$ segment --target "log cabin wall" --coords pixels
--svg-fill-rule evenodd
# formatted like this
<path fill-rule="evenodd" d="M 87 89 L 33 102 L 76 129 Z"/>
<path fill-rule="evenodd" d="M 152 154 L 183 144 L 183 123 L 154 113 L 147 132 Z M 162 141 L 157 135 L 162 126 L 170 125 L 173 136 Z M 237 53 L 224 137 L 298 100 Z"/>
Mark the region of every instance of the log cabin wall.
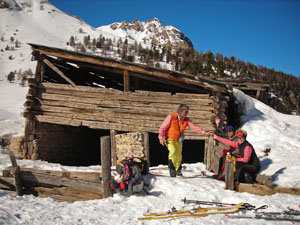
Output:
<path fill-rule="evenodd" d="M 213 120 L 216 115 L 222 118 L 223 122 L 227 123 L 229 117 L 228 112 L 231 106 L 232 97 L 230 89 L 226 86 L 203 79 L 195 79 L 190 75 L 176 73 L 152 68 L 99 58 L 42 46 L 33 46 L 33 53 L 38 61 L 35 79 L 29 79 L 29 90 L 26 98 L 24 114 L 26 119 L 25 130 L 25 147 L 28 158 L 54 159 L 59 154 L 61 160 L 84 147 L 86 142 L 93 142 L 93 136 L 101 135 L 101 132 L 113 132 L 140 132 L 144 134 L 153 133 L 157 134 L 160 126 L 166 115 L 175 112 L 180 104 L 187 104 L 190 108 L 189 118 L 203 129 L 215 131 Z M 187 129 L 185 133 L 185 140 L 200 140 L 205 141 L 205 152 L 204 161 L 209 166 L 213 157 L 212 151 L 214 143 L 206 137 L 194 133 Z M 94 133 L 87 137 L 82 136 L 82 131 Z M 50 147 L 44 144 L 50 140 L 54 140 Z M 50 129 L 57 130 L 58 135 L 52 133 Z M 83 138 L 83 142 L 77 143 L 79 138 Z M 53 153 L 44 153 L 50 151 Z"/>
<path fill-rule="evenodd" d="M 216 109 L 216 98 L 212 97 L 207 94 L 198 94 L 178 93 L 174 95 L 170 93 L 141 91 L 131 92 L 124 92 L 102 88 L 96 88 L 79 86 L 73 87 L 69 85 L 46 83 L 39 83 L 35 89 L 29 89 L 29 93 L 37 92 L 35 96 L 28 94 L 27 98 L 34 98 L 34 101 L 29 100 L 26 102 L 28 114 L 34 115 L 34 120 L 43 123 L 49 123 L 73 126 L 85 126 L 94 129 L 102 129 L 107 130 L 152 132 L 157 133 L 160 125 L 167 114 L 177 111 L 178 106 L 183 103 L 189 105 L 190 109 L 189 117 L 194 123 L 207 130 L 214 130 L 211 120 Z M 187 129 L 185 136 L 186 139 L 202 140 L 206 138 Z M 34 80 L 29 80 L 30 84 Z"/>

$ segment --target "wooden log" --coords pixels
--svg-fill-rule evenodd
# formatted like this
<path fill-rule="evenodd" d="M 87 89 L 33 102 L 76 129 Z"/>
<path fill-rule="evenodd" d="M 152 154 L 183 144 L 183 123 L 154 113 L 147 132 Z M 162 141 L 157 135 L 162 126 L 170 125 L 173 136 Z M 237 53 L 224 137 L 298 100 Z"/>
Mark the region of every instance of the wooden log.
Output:
<path fill-rule="evenodd" d="M 41 62 L 39 59 L 37 62 L 35 74 L 35 78 L 34 79 L 38 82 L 42 81 L 41 80 Z M 38 54 L 39 56 L 39 53 Z"/>
<path fill-rule="evenodd" d="M 184 99 L 186 100 L 184 101 L 193 99 L 198 101 L 199 100 L 210 99 L 212 102 L 214 98 L 207 94 L 199 94 L 181 93 L 177 93 L 174 95 L 168 92 L 160 92 L 146 91 L 136 90 L 135 92 L 131 92 L 125 93 L 123 91 L 115 90 L 104 88 L 98 88 L 86 86 L 78 86 L 72 87 L 68 85 L 64 84 L 44 83 L 46 82 L 42 83 L 39 83 L 38 87 L 48 93 L 67 94 L 77 95 L 81 96 L 87 94 L 89 95 L 87 96 L 92 96 L 96 97 L 97 95 L 106 94 L 104 95 L 111 94 L 123 96 L 126 95 L 130 95 L 142 97 L 148 97 L 171 98 L 180 100 Z"/>
<path fill-rule="evenodd" d="M 40 100 L 40 105 L 36 105 L 32 108 L 36 111 L 52 112 L 75 113 L 73 112 L 84 113 L 94 115 L 102 117 L 102 116 L 117 117 L 125 118 L 140 117 L 144 120 L 162 120 L 166 115 L 170 114 L 171 110 L 158 108 L 144 107 L 137 107 L 134 105 L 126 107 L 119 107 L 116 105 L 106 105 L 108 106 L 103 105 L 101 106 L 96 104 L 78 103 L 74 102 L 74 103 L 62 101 L 50 100 Z M 197 111 L 195 110 L 190 113 L 189 118 L 194 122 L 196 122 L 195 120 L 199 120 L 198 122 L 202 120 L 211 120 L 211 118 L 214 114 L 210 111 Z"/>
<path fill-rule="evenodd" d="M 16 191 L 15 186 L 15 179 L 11 177 L 1 177 L 0 175 L 0 189 L 10 190 L 12 191 Z"/>
<path fill-rule="evenodd" d="M 142 97 L 131 93 L 126 91 L 126 94 L 117 94 L 119 95 L 113 94 L 96 94 L 94 93 L 92 94 L 88 92 L 82 93 L 76 93 L 72 92 L 68 93 L 65 91 L 58 93 L 52 93 L 47 90 L 46 92 L 42 91 L 39 91 L 39 95 L 41 99 L 56 100 L 61 100 L 65 101 L 78 102 L 95 104 L 99 104 L 103 101 L 111 102 L 112 100 L 120 101 L 119 104 L 123 103 L 132 102 L 152 103 L 155 107 L 155 103 L 161 103 L 171 105 L 169 106 L 175 105 L 177 111 L 178 105 L 182 104 L 183 100 L 179 98 L 175 97 L 169 97 L 169 98 L 145 96 Z M 184 102 L 189 105 L 191 110 L 194 108 L 202 108 L 198 105 L 204 106 L 208 106 L 212 104 L 212 99 L 190 99 Z M 208 110 L 213 110 L 212 105 Z M 34 95 L 34 93 L 31 94 Z"/>
<path fill-rule="evenodd" d="M 33 96 L 33 97 L 36 96 L 37 92 L 37 89 L 31 88 L 29 88 L 28 91 L 28 95 Z"/>
<path fill-rule="evenodd" d="M 234 190 L 235 189 L 234 184 L 234 162 L 232 161 L 228 161 L 226 158 L 225 167 L 225 189 L 232 190 Z"/>
<path fill-rule="evenodd" d="M 28 78 L 28 84 L 34 86 L 32 87 L 37 87 L 39 83 L 37 81 L 35 78 Z"/>
<path fill-rule="evenodd" d="M 44 170 L 32 168 L 22 168 L 22 172 L 27 171 L 34 173 L 32 174 L 37 173 L 49 175 L 58 176 L 64 178 L 72 178 L 76 179 L 89 180 L 97 182 L 99 181 L 101 177 L 101 173 L 99 172 L 89 172 L 69 171 L 60 171 L 48 170 Z M 11 172 L 12 166 L 7 168 L 6 168 L 2 171 L 3 175 L 3 177 L 13 177 Z"/>
<path fill-rule="evenodd" d="M 103 122 L 120 124 L 129 125 L 134 125 L 142 127 L 150 127 L 159 128 L 162 121 L 163 121 L 164 117 L 156 118 L 150 116 L 146 116 L 137 114 L 136 115 L 132 114 L 127 115 L 123 113 L 117 114 L 112 113 L 112 114 L 97 113 L 79 112 L 75 112 L 71 110 L 66 110 L 62 109 L 59 111 L 54 109 L 50 108 L 44 111 L 32 111 L 36 115 L 40 114 L 46 116 L 58 117 L 67 119 L 72 120 L 79 120 Z M 192 121 L 196 124 L 203 128 L 214 130 L 214 128 L 211 121 L 202 119 L 193 118 Z M 147 124 L 144 122 L 147 121 Z"/>
<path fill-rule="evenodd" d="M 146 124 L 141 122 L 128 121 L 124 123 L 108 121 L 99 121 L 84 119 L 71 119 L 64 117 L 57 117 L 57 113 L 56 116 L 40 115 L 35 115 L 35 119 L 40 122 L 51 123 L 63 125 L 74 126 L 80 126 L 80 125 L 89 127 L 93 129 L 101 129 L 108 130 L 113 129 L 119 131 L 136 131 L 145 132 L 158 133 L 159 127 L 159 125 L 157 125 L 150 123 Z M 185 132 L 186 136 L 199 137 L 196 139 L 202 139 L 203 136 L 189 130 Z M 206 130 L 211 130 L 213 129 L 212 125 L 206 124 L 197 124 L 201 127 Z"/>
<path fill-rule="evenodd" d="M 127 70 L 124 70 L 123 73 L 123 78 L 124 88 L 124 92 L 128 92 L 130 89 L 130 78 Z"/>
<path fill-rule="evenodd" d="M 30 171 L 34 173 L 46 174 L 49 175 L 58 176 L 64 178 L 78 179 L 96 182 L 99 182 L 101 179 L 101 173 L 99 172 L 88 172 L 70 171 L 59 171 L 47 170 L 43 170 L 32 168 L 22 168 L 22 172 L 26 171 Z"/>
<path fill-rule="evenodd" d="M 205 142 L 205 147 L 204 162 L 209 171 L 211 171 L 210 169 L 214 151 L 214 139 L 211 137 L 206 137 Z"/>
<path fill-rule="evenodd" d="M 245 192 L 262 196 L 268 195 L 272 195 L 278 193 L 282 193 L 296 195 L 300 195 L 300 188 L 292 187 L 281 187 L 279 186 L 274 188 L 270 188 L 266 186 L 257 184 L 247 184 L 241 183 L 237 185 L 237 191 L 240 192 Z"/>
<path fill-rule="evenodd" d="M 181 93 L 177 93 L 173 95 L 167 92 L 155 92 L 145 91 L 125 92 L 117 90 L 104 88 L 84 86 L 80 86 L 72 87 L 65 84 L 52 83 L 48 83 L 42 82 L 44 83 L 39 83 L 38 88 L 48 93 L 53 93 L 69 95 L 77 95 L 81 96 L 87 93 L 89 97 L 95 97 L 100 96 L 104 94 L 109 94 L 119 96 L 126 96 L 130 95 L 133 96 L 137 96 L 145 98 L 149 97 L 156 98 L 158 97 L 166 99 L 165 98 L 169 99 L 170 98 L 180 100 L 182 101 L 183 99 L 186 101 L 194 100 L 198 101 L 210 99 L 212 102 L 215 98 L 208 96 L 210 95 L 197 94 Z"/>
<path fill-rule="evenodd" d="M 46 70 L 45 66 L 45 62 L 41 61 L 40 65 L 41 63 L 41 68 L 39 76 L 40 77 L 36 80 L 39 82 L 43 82 L 45 77 L 45 70 Z"/>
<path fill-rule="evenodd" d="M 102 182 L 99 180 L 97 181 L 81 179 L 75 178 L 71 178 L 63 177 L 56 175 L 44 173 L 33 171 L 22 171 L 22 178 L 23 184 L 25 187 L 40 186 L 49 186 L 58 187 L 60 186 L 73 188 L 81 190 L 102 193 Z"/>
<path fill-rule="evenodd" d="M 111 150 L 111 165 L 114 166 L 117 164 L 117 155 L 116 140 L 115 135 L 116 137 L 117 131 L 115 130 L 110 130 Z"/>
<path fill-rule="evenodd" d="M 158 133 L 158 127 L 148 127 L 144 126 L 138 127 L 134 124 L 135 125 L 122 124 L 118 124 L 106 122 L 90 121 L 84 120 L 68 119 L 61 117 L 48 116 L 40 115 L 35 115 L 35 120 L 36 120 L 43 123 L 50 123 L 62 125 L 73 126 L 86 126 L 92 129 L 101 129 L 108 130 L 113 129 L 118 131 L 137 132 L 135 131 L 145 132 Z M 190 131 L 186 131 L 185 134 L 185 139 L 196 140 L 203 140 L 207 139 L 207 137 L 194 133 Z M 204 129 L 206 130 L 210 130 L 213 128 L 211 127 L 200 126 Z"/>
<path fill-rule="evenodd" d="M 11 163 L 12 163 L 12 172 L 15 182 L 15 187 L 17 195 L 22 196 L 23 194 L 22 177 L 20 170 L 20 166 L 18 166 L 16 161 L 15 157 L 11 151 L 8 151 Z"/>
<path fill-rule="evenodd" d="M 66 187 L 60 188 L 52 188 L 38 187 L 34 187 L 30 189 L 31 192 L 35 192 L 38 197 L 50 197 L 56 199 L 60 201 L 67 201 L 69 202 L 89 200 L 100 199 L 102 198 L 102 194 L 97 192 L 85 191 L 73 188 Z"/>
<path fill-rule="evenodd" d="M 101 159 L 102 173 L 103 189 L 102 187 L 103 193 L 103 198 L 111 197 L 112 195 L 112 191 L 111 191 L 109 183 L 111 179 L 111 167 L 110 140 L 109 136 L 104 136 L 100 138 L 101 146 Z"/>
<path fill-rule="evenodd" d="M 150 155 L 149 140 L 149 133 L 147 132 L 143 132 L 144 142 L 144 149 L 147 162 L 150 168 Z"/>
<path fill-rule="evenodd" d="M 163 117 L 162 117 L 158 119 L 153 119 L 149 116 L 148 120 L 142 117 L 144 116 L 135 115 L 131 115 L 121 114 L 117 116 L 110 115 L 105 115 L 105 116 L 101 113 L 94 113 L 92 114 L 84 112 L 73 112 L 65 110 L 58 111 L 52 110 L 54 111 L 43 111 L 41 112 L 37 111 L 33 111 L 37 114 L 42 114 L 46 116 L 62 117 L 68 119 L 73 119 L 82 120 L 93 121 L 104 122 L 122 124 L 134 125 L 143 127 L 145 126 L 159 128 L 162 121 L 163 121 Z M 213 130 L 213 127 L 210 121 L 206 120 L 193 119 L 192 121 L 200 126 L 205 127 L 211 127 Z M 147 124 L 145 124 L 145 121 L 147 121 Z"/>

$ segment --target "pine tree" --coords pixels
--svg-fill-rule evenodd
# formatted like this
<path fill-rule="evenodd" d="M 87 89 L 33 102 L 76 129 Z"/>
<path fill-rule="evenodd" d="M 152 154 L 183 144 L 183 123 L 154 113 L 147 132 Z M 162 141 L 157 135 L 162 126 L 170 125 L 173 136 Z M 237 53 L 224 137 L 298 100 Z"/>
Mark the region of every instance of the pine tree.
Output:
<path fill-rule="evenodd" d="M 74 36 L 71 36 L 69 40 L 70 46 L 74 47 L 75 45 L 75 40 Z"/>
<path fill-rule="evenodd" d="M 15 73 L 14 72 L 10 72 L 7 77 L 7 79 L 10 83 L 15 80 Z"/>

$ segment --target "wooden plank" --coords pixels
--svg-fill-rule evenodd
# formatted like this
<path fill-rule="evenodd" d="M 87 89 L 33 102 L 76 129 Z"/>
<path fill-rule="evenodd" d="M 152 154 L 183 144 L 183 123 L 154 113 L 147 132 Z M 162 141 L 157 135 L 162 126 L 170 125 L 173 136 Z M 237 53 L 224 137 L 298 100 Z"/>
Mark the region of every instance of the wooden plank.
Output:
<path fill-rule="evenodd" d="M 34 116 L 35 120 L 36 120 L 40 122 L 51 123 L 63 125 L 74 126 L 81 126 L 83 124 L 83 120 L 69 119 L 62 117 L 45 116 L 43 115 L 36 115 Z"/>
<path fill-rule="evenodd" d="M 234 163 L 235 162 L 226 160 L 225 165 L 225 189 L 232 190 L 236 189 L 234 187 Z"/>
<path fill-rule="evenodd" d="M 167 112 L 177 111 L 179 103 L 170 103 L 162 101 L 162 99 L 158 100 L 154 100 L 148 101 L 139 99 L 139 101 L 136 99 L 114 99 L 109 96 L 105 96 L 103 99 L 99 98 L 78 97 L 72 96 L 43 93 L 40 96 L 41 100 L 53 101 L 57 101 L 77 104 L 78 103 L 90 104 L 94 108 L 99 107 L 118 108 L 122 109 L 123 108 L 132 108 L 137 109 L 149 108 L 154 110 L 158 110 L 162 111 Z M 185 102 L 189 105 L 191 114 L 195 114 L 201 112 L 211 112 L 215 109 L 209 102 L 201 103 L 202 102 L 195 103 L 197 102 Z"/>
<path fill-rule="evenodd" d="M 160 126 L 163 119 L 155 121 L 148 120 L 146 124 L 144 120 L 136 118 L 127 118 L 105 117 L 100 117 L 96 115 L 89 115 L 77 113 L 52 112 L 42 112 L 43 116 L 58 117 L 64 119 L 64 118 L 70 121 L 71 121 L 76 119 L 74 127 L 78 121 L 89 121 L 102 122 L 107 124 L 118 124 L 126 126 L 134 126 L 141 129 L 146 128 L 154 128 L 159 129 Z M 195 123 L 199 125 L 199 126 L 208 130 L 213 130 L 214 128 L 212 124 L 208 121 L 203 120 L 199 123 Z M 38 115 L 35 117 L 39 117 L 42 115 Z M 194 122 L 197 121 L 196 119 Z M 65 123 L 67 122 L 66 120 Z"/>
<path fill-rule="evenodd" d="M 41 82 L 45 81 L 44 80 L 45 74 L 45 62 L 41 62 L 41 64 L 40 77 L 38 81 Z"/>
<path fill-rule="evenodd" d="M 149 127 L 143 126 L 139 127 L 135 125 L 119 124 L 117 124 L 105 122 L 92 121 L 78 120 L 72 119 L 74 120 L 64 118 L 62 117 L 46 116 L 42 115 L 35 115 L 35 119 L 40 122 L 50 123 L 63 125 L 72 126 L 80 126 L 78 125 L 86 126 L 92 129 L 101 129 L 108 130 L 113 129 L 119 131 L 124 131 L 137 132 L 135 131 L 145 132 L 158 133 L 158 127 Z M 186 131 L 185 134 L 185 139 L 198 140 L 202 140 L 207 138 L 199 134 L 193 133 L 190 131 Z M 199 126 L 202 128 L 206 130 L 212 130 L 212 127 Z"/>
<path fill-rule="evenodd" d="M 44 57 L 43 62 L 47 65 L 60 76 L 66 81 L 72 85 L 72 86 L 76 86 L 76 84 L 70 79 L 60 70 L 47 59 L 45 58 Z"/>
<path fill-rule="evenodd" d="M 204 99 L 213 99 L 213 97 L 207 94 L 201 94 L 179 93 L 174 94 L 176 95 L 171 95 L 171 93 L 167 92 L 161 92 L 145 91 L 137 90 L 133 92 L 126 93 L 122 91 L 104 88 L 98 88 L 86 86 L 78 86 L 72 87 L 68 85 L 64 84 L 59 84 L 47 83 L 43 82 L 37 86 L 41 89 L 45 89 L 46 92 L 53 93 L 62 93 L 69 94 L 73 93 L 75 96 L 77 92 L 79 96 L 85 95 L 85 93 L 89 94 L 91 96 L 97 96 L 101 94 L 105 94 L 124 95 L 131 95 L 143 97 L 146 96 L 155 97 L 159 97 L 159 98 L 163 97 L 167 98 L 171 97 L 175 99 L 175 98 L 181 100 L 184 98 L 187 99 L 195 99 L 199 100 Z"/>
<path fill-rule="evenodd" d="M 40 95 L 41 98 L 57 100 L 61 100 L 61 98 L 66 98 L 71 101 L 76 102 L 86 102 L 95 104 L 99 103 L 104 100 L 111 99 L 109 100 L 130 101 L 140 102 L 155 103 L 160 103 L 177 104 L 178 106 L 183 103 L 183 99 L 175 97 L 167 97 L 165 98 L 157 96 L 158 97 L 146 96 L 142 97 L 131 92 L 127 92 L 123 94 L 105 93 L 90 93 L 88 92 L 84 93 L 65 91 L 56 91 L 58 90 L 53 91 L 49 89 L 50 90 L 41 90 Z M 199 104 L 204 105 L 212 105 L 213 100 L 209 98 L 197 99 L 192 99 L 184 100 L 184 101 L 188 106 L 195 105 L 194 107 L 199 107 Z"/>
<path fill-rule="evenodd" d="M 22 180 L 25 186 L 27 187 L 47 185 L 56 186 L 56 187 L 61 186 L 73 188 L 81 190 L 102 193 L 102 182 L 100 181 L 95 181 L 71 178 L 61 177 L 62 176 L 53 175 L 45 173 L 41 173 L 33 171 L 22 171 Z"/>
<path fill-rule="evenodd" d="M 123 74 L 124 91 L 124 92 L 128 92 L 130 89 L 130 78 L 128 72 L 128 70 L 124 69 Z"/>
<path fill-rule="evenodd" d="M 38 187 L 34 187 L 29 190 L 36 192 L 36 193 L 38 197 L 50 197 L 56 199 L 60 201 L 65 201 L 69 202 L 82 201 L 89 200 L 102 199 L 102 194 L 97 192 L 85 191 L 73 188 L 66 187 L 60 188 L 52 188 Z"/>
<path fill-rule="evenodd" d="M 149 140 L 149 133 L 147 132 L 143 132 L 144 144 L 145 153 L 147 162 L 150 167 L 150 155 Z"/>
<path fill-rule="evenodd" d="M 12 163 L 12 171 L 11 169 L 15 182 L 15 186 L 16 192 L 18 196 L 22 196 L 23 195 L 23 191 L 22 176 L 20 171 L 20 167 L 17 164 L 15 157 L 11 151 L 8 151 L 11 163 Z"/>
<path fill-rule="evenodd" d="M 1 177 L 0 175 L 0 189 L 10 190 L 12 191 L 16 191 L 15 186 L 15 179 L 11 177 Z"/>
<path fill-rule="evenodd" d="M 104 198 L 110 197 L 112 196 L 112 192 L 110 188 L 111 172 L 111 163 L 110 144 L 110 137 L 108 136 L 104 136 L 100 138 L 101 148 L 101 159 L 102 173 L 103 189 L 102 187 L 103 193 L 102 191 L 103 197 Z"/>
<path fill-rule="evenodd" d="M 103 106 L 95 105 L 91 104 L 61 101 L 51 100 L 40 100 L 41 105 L 36 105 L 33 107 L 34 111 L 57 112 L 63 112 L 67 113 L 76 112 L 85 113 L 93 115 L 114 117 L 118 117 L 122 114 L 122 118 L 129 118 L 138 117 L 145 120 L 151 119 L 152 120 L 160 120 L 172 112 L 176 111 L 175 109 L 172 111 L 168 108 L 143 107 L 130 106 L 126 107 L 115 107 Z M 192 121 L 211 120 L 212 116 L 214 115 L 212 111 L 207 111 L 193 110 L 189 112 L 189 117 Z"/>
<path fill-rule="evenodd" d="M 115 130 L 110 130 L 110 138 L 111 144 L 110 142 L 111 148 L 111 165 L 114 166 L 117 164 L 117 155 L 116 140 L 115 135 L 116 137 L 117 131 Z"/>
<path fill-rule="evenodd" d="M 64 117 L 70 119 L 80 119 L 87 120 L 104 121 L 128 124 L 137 123 L 144 124 L 146 119 L 149 126 L 154 126 L 156 127 L 160 125 L 165 116 L 154 116 L 139 114 L 134 114 L 132 109 L 132 114 L 120 113 L 110 113 L 96 112 L 92 112 L 82 110 L 82 111 L 70 108 L 56 107 L 51 107 L 43 106 L 39 108 L 43 110 L 33 110 L 32 112 L 36 114 L 40 114 L 52 116 Z M 193 122 L 193 123 L 212 126 L 212 122 L 209 119 L 214 114 L 210 114 L 209 118 L 206 114 L 206 119 L 200 118 L 190 118 Z M 200 114 L 204 116 L 205 114 Z"/>
<path fill-rule="evenodd" d="M 33 172 L 34 173 L 45 174 L 51 176 L 58 176 L 64 178 L 80 179 L 85 180 L 97 182 L 99 182 L 101 178 L 101 173 L 99 172 L 88 172 L 70 171 L 61 171 L 47 170 L 43 170 L 32 168 L 22 168 L 22 172 L 27 171 Z"/>
<path fill-rule="evenodd" d="M 42 64 L 40 60 L 38 60 L 37 63 L 35 73 L 35 78 L 34 79 L 38 82 L 42 81 L 41 80 L 41 64 Z"/>
<path fill-rule="evenodd" d="M 266 186 L 257 184 L 247 184 L 241 183 L 237 185 L 237 191 L 240 192 L 245 192 L 262 196 L 268 195 L 272 195 L 278 193 L 282 193 L 296 195 L 300 195 L 300 188 L 292 187 L 281 187 L 279 186 L 274 188 L 270 188 Z"/>

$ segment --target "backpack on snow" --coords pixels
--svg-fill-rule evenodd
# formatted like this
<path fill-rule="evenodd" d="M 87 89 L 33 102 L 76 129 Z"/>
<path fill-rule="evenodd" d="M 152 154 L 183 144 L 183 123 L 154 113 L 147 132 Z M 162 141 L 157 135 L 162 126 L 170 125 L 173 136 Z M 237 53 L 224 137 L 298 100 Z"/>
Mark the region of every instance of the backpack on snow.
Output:
<path fill-rule="evenodd" d="M 131 167 L 135 165 L 137 165 L 140 169 L 142 175 L 147 175 L 149 171 L 149 166 L 147 161 L 142 159 L 143 158 L 135 157 L 130 157 L 132 158 L 127 158 L 123 160 L 119 163 L 117 164 L 121 166 L 124 165 L 122 166 L 129 165 L 127 166 Z"/>
<path fill-rule="evenodd" d="M 140 192 L 144 190 L 144 181 L 142 175 L 148 174 L 149 168 L 147 161 L 141 159 L 136 157 L 133 158 L 125 159 L 121 161 L 121 162 L 117 164 L 116 169 L 117 173 L 120 175 L 121 179 L 122 180 L 118 183 L 117 181 L 113 180 L 110 181 L 110 188 L 114 191 L 126 196 L 129 196 L 135 193 Z M 140 161 L 138 161 L 134 159 L 138 159 Z"/>

